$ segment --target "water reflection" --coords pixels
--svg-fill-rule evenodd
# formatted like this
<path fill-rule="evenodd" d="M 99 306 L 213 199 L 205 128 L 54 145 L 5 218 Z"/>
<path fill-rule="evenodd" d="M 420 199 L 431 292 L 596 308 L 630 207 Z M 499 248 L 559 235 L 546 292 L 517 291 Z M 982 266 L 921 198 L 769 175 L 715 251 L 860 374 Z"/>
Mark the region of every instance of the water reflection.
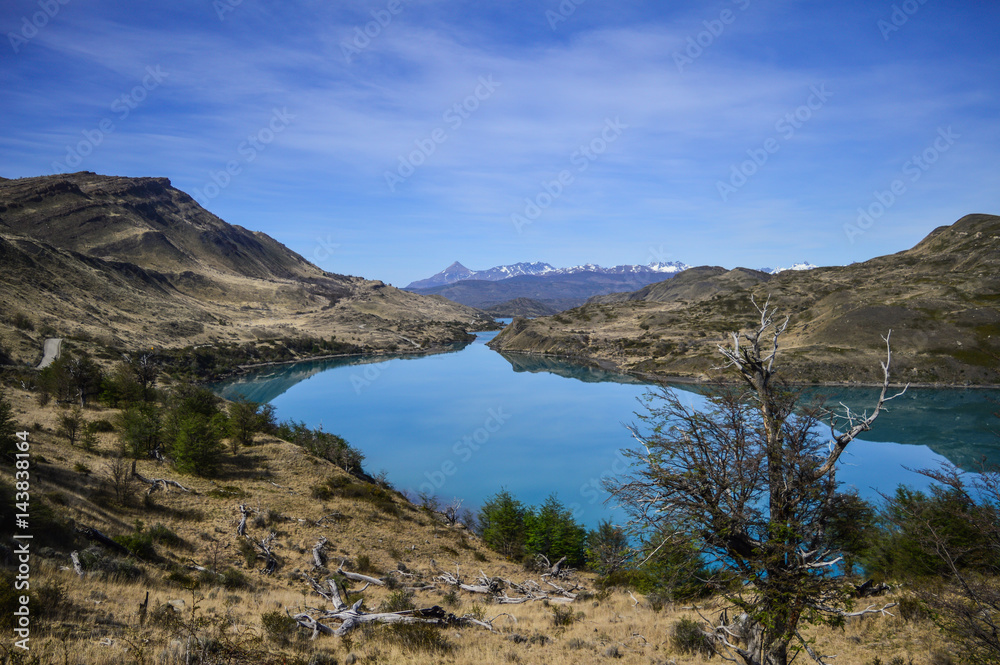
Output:
<path fill-rule="evenodd" d="M 474 343 L 454 352 L 430 356 L 352 357 L 266 368 L 214 387 L 221 395 L 274 403 L 279 419 L 294 419 L 342 435 L 367 455 L 366 468 L 375 473 L 385 468 L 397 488 L 415 493 L 428 488 L 446 500 L 459 496 L 473 509 L 503 486 L 527 504 L 538 505 L 554 491 L 587 527 L 616 514 L 601 487 L 601 479 L 620 475 L 628 469 L 618 451 L 634 444 L 622 424 L 632 421 L 648 386 L 635 378 L 554 358 L 508 354 L 502 356 L 483 345 L 493 334 L 482 334 Z M 1000 445 L 987 428 L 998 420 L 992 416 L 1000 391 L 922 389 L 909 392 L 876 421 L 876 427 L 850 446 L 841 460 L 838 478 L 871 499 L 902 484 L 926 486 L 926 479 L 903 468 L 935 467 L 946 458 L 969 469 L 981 455 L 1000 464 Z M 855 408 L 874 403 L 872 389 L 823 389 L 835 403 L 841 400 Z M 697 385 L 674 385 L 693 408 L 703 403 Z"/>

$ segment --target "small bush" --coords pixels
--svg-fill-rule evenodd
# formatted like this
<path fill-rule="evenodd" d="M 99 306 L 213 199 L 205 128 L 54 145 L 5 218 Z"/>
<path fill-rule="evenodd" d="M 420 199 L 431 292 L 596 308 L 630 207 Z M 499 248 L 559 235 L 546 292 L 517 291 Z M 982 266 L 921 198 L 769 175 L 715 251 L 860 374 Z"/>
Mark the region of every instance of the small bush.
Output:
<path fill-rule="evenodd" d="M 57 612 L 69 608 L 68 593 L 66 585 L 58 580 L 45 580 L 35 590 L 33 601 L 35 602 L 36 611 L 40 616 L 48 618 L 55 616 Z"/>
<path fill-rule="evenodd" d="M 237 545 L 239 553 L 244 559 L 247 567 L 252 569 L 256 565 L 257 557 L 257 550 L 248 542 L 244 539 L 238 541 L 238 545 Z"/>
<path fill-rule="evenodd" d="M 146 575 L 145 569 L 129 560 L 105 555 L 103 551 L 97 548 L 90 548 L 80 553 L 81 565 L 85 571 L 94 571 L 98 576 L 107 581 L 134 582 L 142 580 Z"/>
<path fill-rule="evenodd" d="M 677 650 L 685 654 L 709 656 L 713 655 L 715 651 L 710 640 L 702 631 L 698 622 L 687 618 L 682 618 L 673 626 L 671 637 L 671 645 Z"/>
<path fill-rule="evenodd" d="M 92 472 L 90 468 L 86 465 L 80 462 L 76 462 L 74 465 L 73 470 L 84 475 L 88 475 Z"/>
<path fill-rule="evenodd" d="M 454 645 L 446 640 L 439 629 L 431 624 L 419 623 L 415 624 L 397 624 L 386 626 L 383 633 L 386 640 L 396 645 L 404 651 L 437 654 L 446 654 L 454 651 Z"/>
<path fill-rule="evenodd" d="M 379 612 L 395 612 L 415 609 L 413 602 L 414 595 L 412 591 L 398 590 L 389 594 L 385 600 L 379 605 Z"/>
<path fill-rule="evenodd" d="M 161 523 L 158 523 L 149 528 L 148 533 L 154 542 L 172 547 L 179 547 L 186 544 L 183 539 L 170 529 Z"/>
<path fill-rule="evenodd" d="M 228 567 L 219 574 L 219 580 L 223 587 L 230 590 L 253 589 L 253 584 L 250 578 L 239 569 Z"/>
<path fill-rule="evenodd" d="M 898 599 L 898 612 L 900 617 L 905 621 L 909 622 L 925 620 L 930 618 L 930 614 L 926 606 L 919 600 L 912 596 L 904 596 Z"/>
<path fill-rule="evenodd" d="M 281 643 L 286 643 L 294 633 L 297 625 L 296 621 L 281 611 L 276 610 L 261 614 L 261 623 L 264 630 L 268 637 L 272 640 Z"/>
<path fill-rule="evenodd" d="M 372 572 L 374 570 L 370 558 L 367 554 L 362 554 L 357 557 L 355 566 L 357 570 L 357 572 L 364 573 Z"/>
<path fill-rule="evenodd" d="M 156 552 L 153 543 L 153 535 L 149 532 L 143 532 L 141 528 L 134 533 L 115 536 L 113 540 L 126 548 L 132 555 L 145 560 L 152 560 L 157 558 Z"/>
<path fill-rule="evenodd" d="M 575 620 L 575 615 L 572 609 L 568 607 L 556 605 L 552 608 L 553 622 L 555 626 L 569 626 L 573 624 Z"/>
<path fill-rule="evenodd" d="M 166 580 L 179 586 L 186 588 L 192 586 L 194 582 L 193 578 L 186 572 L 180 569 L 175 569 L 168 573 L 165 577 Z"/>
<path fill-rule="evenodd" d="M 10 321 L 15 327 L 21 330 L 32 331 L 35 329 L 34 323 L 27 315 L 22 312 L 17 312 L 11 317 Z"/>
<path fill-rule="evenodd" d="M 212 489 L 207 492 L 207 495 L 212 497 L 222 499 L 245 498 L 249 495 L 244 490 L 236 486 L 227 485 Z"/>
<path fill-rule="evenodd" d="M 102 418 L 90 422 L 89 425 L 94 432 L 106 433 L 115 431 L 115 426 L 110 420 Z"/>

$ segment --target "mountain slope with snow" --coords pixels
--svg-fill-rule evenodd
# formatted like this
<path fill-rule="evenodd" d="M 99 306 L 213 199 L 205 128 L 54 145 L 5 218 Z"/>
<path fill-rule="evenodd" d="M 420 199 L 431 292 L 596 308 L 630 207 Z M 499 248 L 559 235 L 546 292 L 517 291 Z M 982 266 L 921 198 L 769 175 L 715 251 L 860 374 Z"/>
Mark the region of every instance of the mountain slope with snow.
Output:
<path fill-rule="evenodd" d="M 682 271 L 690 267 L 680 262 L 655 262 L 648 265 L 619 265 L 607 268 L 591 263 L 565 268 L 555 268 L 550 264 L 542 262 L 520 262 L 516 264 L 497 266 L 484 270 L 470 270 L 457 261 L 446 269 L 426 279 L 415 281 L 405 287 L 408 291 L 443 286 L 465 280 L 498 281 L 521 276 L 548 276 L 569 275 L 581 273 L 592 273 L 606 275 L 642 275 L 661 274 L 665 277 Z"/>

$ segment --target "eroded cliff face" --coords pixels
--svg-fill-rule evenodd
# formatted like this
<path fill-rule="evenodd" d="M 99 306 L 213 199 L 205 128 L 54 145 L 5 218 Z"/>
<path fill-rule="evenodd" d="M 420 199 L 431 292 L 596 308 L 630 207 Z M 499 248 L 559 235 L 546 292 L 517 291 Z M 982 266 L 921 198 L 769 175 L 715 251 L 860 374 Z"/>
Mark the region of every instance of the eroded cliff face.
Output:
<path fill-rule="evenodd" d="M 731 331 L 750 329 L 760 318 L 750 298 L 762 303 L 769 300 L 791 319 L 782 341 L 782 365 L 786 379 L 802 382 L 879 382 L 882 377 L 879 362 L 885 358 L 884 336 L 892 330 L 893 379 L 905 383 L 1000 384 L 1000 216 L 976 214 L 935 230 L 912 249 L 848 266 L 769 275 L 752 270 L 705 267 L 688 270 L 671 279 L 631 293 L 600 297 L 577 309 L 534 320 L 516 320 L 490 344 L 500 351 L 560 355 L 588 359 L 627 371 L 707 379 L 720 374 L 712 369 L 721 361 L 717 346 L 731 344 Z"/>

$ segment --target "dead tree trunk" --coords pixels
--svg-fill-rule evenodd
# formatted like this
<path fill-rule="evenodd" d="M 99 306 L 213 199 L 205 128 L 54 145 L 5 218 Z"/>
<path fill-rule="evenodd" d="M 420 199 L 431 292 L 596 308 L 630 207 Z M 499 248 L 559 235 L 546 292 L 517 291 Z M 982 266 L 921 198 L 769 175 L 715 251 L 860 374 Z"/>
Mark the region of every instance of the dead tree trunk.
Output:
<path fill-rule="evenodd" d="M 346 578 L 353 581 L 362 582 L 378 586 L 385 586 L 385 582 L 379 579 L 357 573 L 355 573 L 344 570 L 343 566 L 345 562 L 343 559 L 337 572 Z"/>
<path fill-rule="evenodd" d="M 334 611 L 325 611 L 311 610 L 290 615 L 300 626 L 311 630 L 313 640 L 321 634 L 329 634 L 343 636 L 366 623 L 405 624 L 413 624 L 417 623 L 443 625 L 475 625 L 493 631 L 492 622 L 480 620 L 470 616 L 458 617 L 437 606 L 428 608 L 382 613 L 367 613 L 361 610 L 362 600 L 357 601 L 353 606 L 348 607 L 341 597 L 336 584 L 333 580 L 328 580 L 329 591 L 325 590 L 316 580 L 306 577 L 310 584 L 317 593 L 334 605 Z M 341 622 L 336 629 L 323 622 Z"/>
<path fill-rule="evenodd" d="M 77 531 L 89 539 L 99 543 L 120 554 L 127 556 L 131 554 L 129 550 L 105 535 L 95 528 L 89 527 L 77 527 Z"/>
<path fill-rule="evenodd" d="M 74 570 L 78 576 L 83 577 L 84 573 L 77 551 L 73 551 L 70 556 L 73 566 Z"/>
<path fill-rule="evenodd" d="M 326 556 L 323 550 L 327 542 L 326 537 L 321 537 L 312 550 L 312 555 L 315 568 L 323 568 L 326 563 Z"/>
<path fill-rule="evenodd" d="M 167 490 L 168 485 L 172 485 L 185 492 L 191 492 L 191 489 L 185 487 L 175 480 L 160 478 L 147 478 L 138 473 L 136 469 L 136 461 L 132 460 L 131 475 L 136 479 L 145 484 L 150 485 L 150 487 L 147 491 L 147 495 L 151 494 L 160 489 Z"/>

